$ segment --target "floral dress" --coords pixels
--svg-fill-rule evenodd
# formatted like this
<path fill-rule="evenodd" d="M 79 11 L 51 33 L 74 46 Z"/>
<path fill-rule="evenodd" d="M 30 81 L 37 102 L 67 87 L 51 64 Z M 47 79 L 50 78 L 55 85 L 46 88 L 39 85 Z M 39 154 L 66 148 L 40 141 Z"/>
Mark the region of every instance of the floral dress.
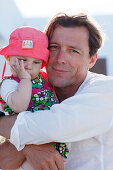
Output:
<path fill-rule="evenodd" d="M 33 79 L 32 82 L 32 94 L 31 98 L 27 111 L 31 111 L 32 112 L 40 110 L 49 110 L 51 106 L 58 103 L 58 101 L 52 88 L 49 82 L 48 81 L 47 74 L 45 72 L 41 71 L 37 78 Z M 52 144 L 61 155 L 65 158 L 67 158 L 67 154 L 69 153 L 68 149 L 65 143 L 53 142 L 52 143 Z M 3 104 L 4 110 L 6 113 L 7 111 L 9 115 L 14 115 L 15 113 L 11 110 L 7 104 L 7 103 L 4 102 L 2 98 L 0 98 L 0 102 Z M 4 77 L 4 79 L 8 79 L 15 80 L 19 83 L 20 80 L 17 78 L 13 77 L 13 75 L 9 77 Z"/>

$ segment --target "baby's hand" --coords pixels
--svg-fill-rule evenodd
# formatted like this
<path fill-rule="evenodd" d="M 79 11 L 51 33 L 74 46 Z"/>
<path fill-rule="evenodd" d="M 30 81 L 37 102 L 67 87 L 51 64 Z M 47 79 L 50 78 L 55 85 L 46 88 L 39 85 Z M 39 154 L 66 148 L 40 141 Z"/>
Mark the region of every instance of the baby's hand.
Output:
<path fill-rule="evenodd" d="M 31 76 L 24 67 L 24 61 L 22 60 L 19 61 L 17 58 L 14 58 L 15 62 L 15 64 L 10 67 L 13 69 L 17 76 L 20 80 L 25 79 L 30 79 L 31 81 Z"/>

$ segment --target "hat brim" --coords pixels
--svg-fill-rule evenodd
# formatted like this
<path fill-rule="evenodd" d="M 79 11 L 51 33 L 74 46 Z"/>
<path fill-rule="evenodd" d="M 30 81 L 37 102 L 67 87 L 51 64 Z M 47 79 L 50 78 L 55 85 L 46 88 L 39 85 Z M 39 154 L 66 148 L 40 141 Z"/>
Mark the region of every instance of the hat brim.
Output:
<path fill-rule="evenodd" d="M 49 52 L 49 50 L 41 45 L 38 45 L 38 47 L 35 47 L 34 45 L 33 49 L 24 49 L 20 46 L 18 45 L 20 44 L 12 43 L 5 47 L 0 49 L 0 55 L 9 56 L 19 56 L 32 57 L 38 59 L 43 60 L 43 67 L 47 64 L 48 60 Z"/>

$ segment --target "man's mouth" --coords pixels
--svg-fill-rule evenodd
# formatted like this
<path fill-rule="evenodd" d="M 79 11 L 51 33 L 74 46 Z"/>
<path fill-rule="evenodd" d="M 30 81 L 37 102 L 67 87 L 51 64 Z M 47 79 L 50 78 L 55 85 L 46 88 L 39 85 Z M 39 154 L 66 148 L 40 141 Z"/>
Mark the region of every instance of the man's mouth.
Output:
<path fill-rule="evenodd" d="M 60 68 L 51 67 L 53 68 L 51 69 L 55 72 L 62 73 L 69 72 L 67 70 Z"/>

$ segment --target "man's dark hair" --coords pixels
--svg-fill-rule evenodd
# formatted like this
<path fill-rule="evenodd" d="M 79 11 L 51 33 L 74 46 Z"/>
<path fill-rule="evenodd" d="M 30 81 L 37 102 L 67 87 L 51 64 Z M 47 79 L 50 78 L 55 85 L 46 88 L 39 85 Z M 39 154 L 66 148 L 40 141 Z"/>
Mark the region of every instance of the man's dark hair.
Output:
<path fill-rule="evenodd" d="M 103 39 L 102 38 L 102 33 L 95 22 L 89 17 L 86 15 L 81 13 L 76 15 L 73 15 L 71 16 L 64 13 L 60 13 L 56 15 L 55 16 L 55 17 L 51 19 L 51 20 L 48 25 L 45 31 L 45 32 L 48 37 L 49 41 L 50 41 L 51 38 L 55 29 L 59 26 L 70 28 L 68 27 L 80 27 L 84 26 L 88 30 L 89 34 L 89 49 L 90 49 L 89 53 L 90 57 L 94 55 L 98 50 L 100 47 L 101 49 Z"/>

